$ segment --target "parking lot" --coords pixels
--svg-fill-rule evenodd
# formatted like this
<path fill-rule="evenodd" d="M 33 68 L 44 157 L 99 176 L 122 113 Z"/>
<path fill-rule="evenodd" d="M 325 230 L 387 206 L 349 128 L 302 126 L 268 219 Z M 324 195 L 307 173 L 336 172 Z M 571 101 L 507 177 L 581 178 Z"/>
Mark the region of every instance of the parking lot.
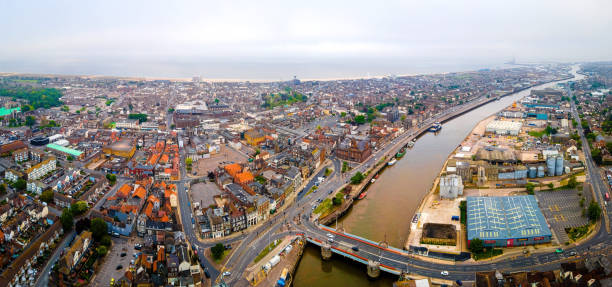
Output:
<path fill-rule="evenodd" d="M 563 244 L 569 241 L 569 238 L 564 228 L 584 226 L 588 223 L 587 217 L 582 216 L 582 209 L 579 204 L 580 198 L 577 190 L 562 190 L 560 191 L 556 191 L 536 192 L 535 195 L 538 201 L 539 205 L 553 232 L 557 237 L 559 244 Z M 584 206 L 587 206 L 591 199 L 590 194 L 586 193 L 585 196 Z"/>
<path fill-rule="evenodd" d="M 134 253 L 141 252 L 134 248 L 134 244 L 138 243 L 142 243 L 142 239 L 139 237 L 133 237 L 129 238 L 125 237 L 118 238 L 112 237 L 113 245 L 103 260 L 104 260 L 97 273 L 96 276 L 92 282 L 92 286 L 109 286 L 112 277 L 116 280 L 122 277 L 127 269 L 129 268 L 131 260 L 135 260 Z M 117 268 L 120 264 L 122 268 L 119 271 Z M 121 257 L 122 253 L 126 253 L 124 257 Z"/>
<path fill-rule="evenodd" d="M 199 160 L 193 164 L 193 172 L 196 172 L 195 176 L 206 176 L 209 171 L 213 171 L 215 169 L 220 165 L 222 166 L 231 163 L 244 163 L 249 159 L 244 155 L 227 146 L 222 146 L 221 151 L 217 154 L 213 155 L 209 158 L 205 158 Z"/>
<path fill-rule="evenodd" d="M 213 196 L 221 194 L 221 191 L 217 185 L 213 183 L 208 182 L 206 183 L 198 183 L 191 186 L 191 198 L 194 203 L 201 203 L 201 206 L 207 206 L 214 203 Z"/>

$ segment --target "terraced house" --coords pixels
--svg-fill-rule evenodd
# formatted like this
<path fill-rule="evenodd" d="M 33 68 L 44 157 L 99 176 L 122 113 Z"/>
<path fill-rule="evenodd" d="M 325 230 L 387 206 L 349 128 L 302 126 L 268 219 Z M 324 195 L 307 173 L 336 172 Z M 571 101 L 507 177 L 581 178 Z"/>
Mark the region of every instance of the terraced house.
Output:
<path fill-rule="evenodd" d="M 29 180 L 37 180 L 41 178 L 48 173 L 56 169 L 56 158 L 54 157 L 50 157 L 33 166 L 27 170 L 27 176 Z"/>

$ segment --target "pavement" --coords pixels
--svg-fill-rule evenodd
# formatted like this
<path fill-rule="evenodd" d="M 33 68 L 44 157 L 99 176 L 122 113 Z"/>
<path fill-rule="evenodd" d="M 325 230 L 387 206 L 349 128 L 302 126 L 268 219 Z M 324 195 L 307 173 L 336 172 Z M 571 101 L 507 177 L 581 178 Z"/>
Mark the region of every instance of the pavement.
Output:
<path fill-rule="evenodd" d="M 110 250 L 104 258 L 102 263 L 91 283 L 94 286 L 100 286 L 109 285 L 111 278 L 118 279 L 124 275 L 125 271 L 129 268 L 131 260 L 137 260 L 132 254 L 140 252 L 134 248 L 134 244 L 143 242 L 140 237 L 123 237 L 117 238 L 113 237 L 112 241 L 113 243 Z M 122 253 L 126 253 L 124 257 L 120 257 Z M 121 265 L 121 270 L 116 268 Z"/>
<path fill-rule="evenodd" d="M 535 193 L 539 206 L 556 236 L 557 240 L 560 245 L 570 241 L 565 229 L 571 227 L 579 227 L 588 224 L 588 219 L 582 215 L 582 208 L 579 204 L 580 198 L 578 195 L 576 190 L 559 190 L 561 191 L 549 192 L 545 191 Z M 584 207 L 588 206 L 589 201 L 585 200 Z M 585 198 L 590 198 L 590 194 L 589 196 Z"/>

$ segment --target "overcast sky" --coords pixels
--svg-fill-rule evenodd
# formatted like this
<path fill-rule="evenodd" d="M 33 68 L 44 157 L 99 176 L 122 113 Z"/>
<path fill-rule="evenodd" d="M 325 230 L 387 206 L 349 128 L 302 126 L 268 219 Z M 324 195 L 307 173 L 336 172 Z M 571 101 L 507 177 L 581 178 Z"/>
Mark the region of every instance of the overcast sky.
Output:
<path fill-rule="evenodd" d="M 355 74 L 376 73 L 412 73 L 427 66 L 444 62 L 491 64 L 502 63 L 516 57 L 517 61 L 587 61 L 612 59 L 612 1 L 543 1 L 539 0 L 433 1 L 358 1 L 307 0 L 301 1 L 59 1 L 22 1 L 0 0 L 0 72 L 71 73 L 181 77 L 193 75 L 228 78 L 245 77 L 288 77 L 294 69 L 311 77 L 328 68 L 339 67 L 343 70 L 362 69 Z"/>

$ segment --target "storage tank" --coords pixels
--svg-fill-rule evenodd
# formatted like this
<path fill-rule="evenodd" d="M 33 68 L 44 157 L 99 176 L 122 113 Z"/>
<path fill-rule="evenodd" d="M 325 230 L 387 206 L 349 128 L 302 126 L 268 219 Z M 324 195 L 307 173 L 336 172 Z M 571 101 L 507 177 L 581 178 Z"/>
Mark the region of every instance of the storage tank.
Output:
<path fill-rule="evenodd" d="M 529 172 L 528 174 L 529 178 L 535 178 L 537 175 L 537 168 L 535 167 L 531 167 L 529 168 Z"/>
<path fill-rule="evenodd" d="M 538 168 L 537 176 L 540 177 L 544 177 L 545 175 L 545 173 L 544 166 L 538 166 L 537 170 Z"/>
<path fill-rule="evenodd" d="M 555 168 L 555 175 L 558 176 L 562 175 L 563 173 L 563 167 L 564 161 L 562 156 L 558 156 L 556 159 Z"/>
<path fill-rule="evenodd" d="M 277 255 L 275 255 L 269 262 L 272 267 L 276 266 L 280 261 L 280 257 Z"/>
<path fill-rule="evenodd" d="M 547 165 L 547 175 L 550 176 L 554 176 L 555 174 L 555 166 L 556 160 L 554 157 L 550 156 L 551 157 L 548 157 L 546 161 Z"/>

